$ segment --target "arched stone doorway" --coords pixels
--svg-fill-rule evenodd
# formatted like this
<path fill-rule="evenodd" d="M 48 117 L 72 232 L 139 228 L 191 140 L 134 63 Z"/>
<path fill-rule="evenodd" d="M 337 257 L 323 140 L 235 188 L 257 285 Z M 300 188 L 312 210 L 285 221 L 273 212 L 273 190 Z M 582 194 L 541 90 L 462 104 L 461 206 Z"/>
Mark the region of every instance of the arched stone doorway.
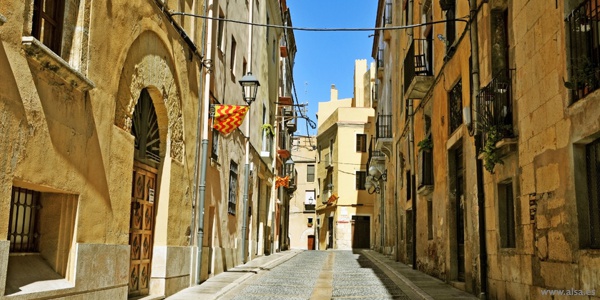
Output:
<path fill-rule="evenodd" d="M 134 161 L 130 219 L 129 243 L 131 247 L 129 281 L 129 297 L 140 296 L 149 294 L 149 285 L 150 279 L 155 219 L 155 206 L 158 200 L 156 191 L 158 168 L 161 162 L 159 126 L 155 109 L 147 89 L 142 89 L 133 114 L 131 132 L 135 139 Z"/>

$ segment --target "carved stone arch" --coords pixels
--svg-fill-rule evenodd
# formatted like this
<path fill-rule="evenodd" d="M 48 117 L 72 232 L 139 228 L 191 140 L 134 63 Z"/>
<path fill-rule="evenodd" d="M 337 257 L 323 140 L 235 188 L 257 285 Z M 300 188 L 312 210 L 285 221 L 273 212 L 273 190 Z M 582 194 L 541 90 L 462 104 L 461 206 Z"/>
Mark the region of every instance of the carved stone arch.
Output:
<path fill-rule="evenodd" d="M 122 68 L 116 102 L 114 123 L 118 127 L 130 133 L 133 113 L 142 89 L 147 88 L 150 95 L 156 111 L 160 134 L 161 144 L 161 157 L 166 153 L 166 146 L 170 145 L 170 157 L 179 162 L 183 162 L 184 153 L 182 116 L 180 91 L 172 60 L 172 56 L 165 44 L 158 35 L 151 31 L 145 31 L 139 35 L 129 48 L 128 53 Z"/>

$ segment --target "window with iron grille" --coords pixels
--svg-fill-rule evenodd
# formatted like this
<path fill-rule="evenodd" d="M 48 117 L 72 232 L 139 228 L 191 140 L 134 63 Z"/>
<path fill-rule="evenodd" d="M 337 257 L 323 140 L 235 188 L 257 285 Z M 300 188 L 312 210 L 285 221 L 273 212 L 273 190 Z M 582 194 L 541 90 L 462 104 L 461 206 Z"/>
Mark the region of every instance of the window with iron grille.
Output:
<path fill-rule="evenodd" d="M 308 165 L 307 166 L 307 182 L 314 182 L 315 176 L 315 166 L 314 164 L 310 164 Z"/>
<path fill-rule="evenodd" d="M 357 190 L 365 190 L 365 183 L 367 175 L 366 171 L 356 171 L 356 181 L 355 186 Z"/>
<path fill-rule="evenodd" d="M 515 223 L 515 206 L 513 192 L 513 185 L 511 181 L 498 184 L 498 197 L 499 229 L 502 248 L 515 248 L 516 234 Z"/>
<path fill-rule="evenodd" d="M 448 94 L 449 104 L 449 128 L 451 133 L 458 129 L 463 122 L 462 115 L 462 84 L 460 80 L 452 89 Z"/>
<path fill-rule="evenodd" d="M 52 1 L 42 0 L 35 0 L 34 4 L 32 28 L 32 35 L 53 51 L 60 55 L 62 40 L 64 16 L 64 0 L 56 0 Z"/>
<path fill-rule="evenodd" d="M 236 214 L 237 195 L 238 189 L 238 164 L 231 160 L 230 164 L 229 187 L 228 209 L 228 213 L 234 215 Z"/>
<path fill-rule="evenodd" d="M 588 189 L 587 193 L 589 217 L 589 239 L 591 248 L 600 248 L 600 138 L 586 146 L 587 185 Z"/>
<path fill-rule="evenodd" d="M 39 211 L 41 208 L 40 203 L 40 193 L 35 191 L 17 187 L 13 187 L 12 189 L 10 213 L 9 218 L 8 240 L 10 241 L 10 252 L 39 252 Z"/>
<path fill-rule="evenodd" d="M 366 134 L 357 134 L 356 137 L 356 151 L 359 152 L 366 152 L 367 150 L 367 146 L 366 148 L 367 142 L 367 138 Z"/>
<path fill-rule="evenodd" d="M 600 7 L 600 2 L 596 0 L 586 0 L 579 5 L 569 14 L 565 20 L 567 28 L 567 49 L 569 60 L 569 81 L 564 85 L 572 90 L 572 100 L 576 101 L 584 97 L 600 87 L 600 19 L 599 15 Z"/>

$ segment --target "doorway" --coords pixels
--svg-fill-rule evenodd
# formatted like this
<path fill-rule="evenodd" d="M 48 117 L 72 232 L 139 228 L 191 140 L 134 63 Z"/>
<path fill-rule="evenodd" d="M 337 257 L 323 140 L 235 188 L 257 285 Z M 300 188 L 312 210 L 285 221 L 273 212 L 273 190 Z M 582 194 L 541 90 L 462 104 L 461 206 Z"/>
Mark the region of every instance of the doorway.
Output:
<path fill-rule="evenodd" d="M 158 168 L 161 159 L 160 152 L 160 139 L 157 115 L 151 98 L 147 89 L 143 89 L 136 105 L 132 119 L 131 133 L 135 138 L 134 161 L 130 216 L 129 244 L 131 248 L 130 257 L 129 285 L 128 296 L 133 297 L 149 295 L 149 285 L 153 244 L 153 237 L 155 222 L 155 208 L 158 193 L 156 192 Z"/>
<path fill-rule="evenodd" d="M 455 229 L 456 230 L 455 234 L 456 240 L 455 239 L 456 249 L 456 281 L 465 282 L 465 221 L 464 223 L 465 215 L 464 200 L 465 196 L 464 183 L 464 168 L 462 147 L 458 147 L 453 152 L 453 162 L 454 168 L 451 169 L 454 180 L 453 184 L 450 185 L 454 192 Z"/>
<path fill-rule="evenodd" d="M 352 244 L 352 248 L 357 249 L 366 249 L 370 248 L 370 216 L 352 216 L 353 225 Z"/>

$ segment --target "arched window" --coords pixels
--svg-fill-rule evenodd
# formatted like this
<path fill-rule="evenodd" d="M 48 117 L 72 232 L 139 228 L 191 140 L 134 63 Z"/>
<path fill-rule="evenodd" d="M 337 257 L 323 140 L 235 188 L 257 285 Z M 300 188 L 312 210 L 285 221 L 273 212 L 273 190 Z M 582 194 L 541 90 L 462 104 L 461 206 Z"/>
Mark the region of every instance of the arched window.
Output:
<path fill-rule="evenodd" d="M 134 111 L 131 132 L 135 137 L 135 152 L 134 156 L 136 160 L 143 162 L 155 167 L 160 163 L 160 144 L 159 129 L 155 109 L 147 89 L 143 89 Z"/>

